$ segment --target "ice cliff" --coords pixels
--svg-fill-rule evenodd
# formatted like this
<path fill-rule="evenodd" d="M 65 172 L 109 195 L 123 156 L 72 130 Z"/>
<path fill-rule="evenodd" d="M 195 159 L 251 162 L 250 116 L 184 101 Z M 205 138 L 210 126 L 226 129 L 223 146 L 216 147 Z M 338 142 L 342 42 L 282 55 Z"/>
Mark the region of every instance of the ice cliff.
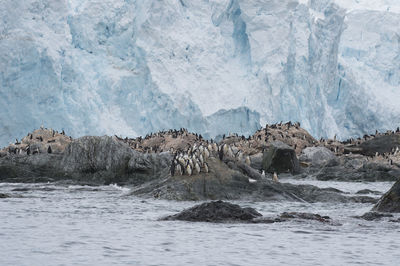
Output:
<path fill-rule="evenodd" d="M 63 129 L 75 136 L 90 134 L 116 134 L 124 136 L 142 135 L 154 130 L 183 127 L 210 136 L 236 131 L 241 134 L 250 134 L 263 123 L 289 120 L 298 121 L 316 137 L 337 135 L 342 138 L 379 130 L 392 129 L 400 125 L 400 4 L 398 0 L 309 0 L 256 0 L 252 1 L 230 0 L 196 1 L 183 0 L 147 1 L 121 0 L 1 0 L 0 13 L 0 146 L 6 145 L 15 136 L 21 137 L 41 124 L 57 129 Z"/>

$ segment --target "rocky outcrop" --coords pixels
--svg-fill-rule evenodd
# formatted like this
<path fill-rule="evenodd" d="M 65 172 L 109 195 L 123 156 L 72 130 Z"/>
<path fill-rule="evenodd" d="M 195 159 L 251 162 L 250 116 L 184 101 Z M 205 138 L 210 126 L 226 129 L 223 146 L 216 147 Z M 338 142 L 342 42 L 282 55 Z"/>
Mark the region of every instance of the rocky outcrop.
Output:
<path fill-rule="evenodd" d="M 249 207 L 243 208 L 238 205 L 227 202 L 219 201 L 214 201 L 200 204 L 185 210 L 177 214 L 168 216 L 160 219 L 166 221 L 172 221 L 176 220 L 180 221 L 199 222 L 227 223 L 231 222 L 248 223 L 271 223 L 284 222 L 292 220 L 301 220 L 316 221 L 326 223 L 333 223 L 330 217 L 317 214 L 298 212 L 285 212 L 275 217 L 262 217 L 262 215 L 254 209 Z"/>
<path fill-rule="evenodd" d="M 355 218 L 363 219 L 369 221 L 373 221 L 380 220 L 385 217 L 393 217 L 393 215 L 385 213 L 372 212 L 368 212 L 360 216 L 356 216 Z"/>
<path fill-rule="evenodd" d="M 264 170 L 271 173 L 275 172 L 280 173 L 287 173 L 289 172 L 293 174 L 298 173 L 300 170 L 299 163 L 294 149 L 282 142 L 277 141 L 272 143 L 268 150 L 264 153 L 263 162 L 262 162 Z"/>
<path fill-rule="evenodd" d="M 344 155 L 331 160 L 322 165 L 312 165 L 307 168 L 303 168 L 303 172 L 301 176 L 310 177 L 323 181 L 331 180 L 342 181 L 366 181 L 370 182 L 379 181 L 397 181 L 400 176 L 400 170 L 397 166 L 388 164 L 386 161 L 378 160 L 374 160 L 361 155 Z"/>
<path fill-rule="evenodd" d="M 220 201 L 214 201 L 197 205 L 193 207 L 183 211 L 177 214 L 165 217 L 163 220 L 176 220 L 196 222 L 247 222 L 252 220 L 255 218 L 262 216 L 262 215 L 252 208 L 243 208 L 238 205 L 226 202 Z"/>
<path fill-rule="evenodd" d="M 169 165 L 171 158 L 169 154 L 148 154 L 140 153 L 130 149 L 128 145 L 117 140 L 114 138 L 105 136 L 103 137 L 83 137 L 72 141 L 61 154 L 40 153 L 33 155 L 10 155 L 0 159 L 0 181 L 5 182 L 43 182 L 69 179 L 84 183 L 93 184 L 104 184 L 117 183 L 122 185 L 131 184 L 139 184 L 150 180 L 168 175 L 169 171 Z"/>
<path fill-rule="evenodd" d="M 388 192 L 383 195 L 377 204 L 373 207 L 372 211 L 380 212 L 399 213 L 400 211 L 400 181 L 397 181 Z"/>
<path fill-rule="evenodd" d="M 299 158 L 299 161 L 309 163 L 314 166 L 321 166 L 326 164 L 330 162 L 331 161 L 336 160 L 336 157 L 334 153 L 325 147 L 306 147 L 302 152 L 302 153 Z"/>
<path fill-rule="evenodd" d="M 380 135 L 372 139 L 366 141 L 357 146 L 347 148 L 347 152 L 358 153 L 367 156 L 373 156 L 377 153 L 379 154 L 390 153 L 395 149 L 398 147 L 400 148 L 400 134 L 388 134 L 386 135 Z"/>
<path fill-rule="evenodd" d="M 215 158 L 209 159 L 210 172 L 206 174 L 202 173 L 190 176 L 171 176 L 161 179 L 156 179 L 137 187 L 132 190 L 132 194 L 141 197 L 148 197 L 172 200 L 243 200 L 266 201 L 279 201 L 283 200 L 288 201 L 313 202 L 363 202 L 376 203 L 377 199 L 365 196 L 350 197 L 338 190 L 327 188 L 320 188 L 310 185 L 296 185 L 288 183 L 280 183 L 272 182 L 270 178 L 263 178 L 258 174 L 261 177 L 254 182 L 250 182 L 248 175 L 238 170 L 230 168 L 230 163 L 226 164 Z"/>

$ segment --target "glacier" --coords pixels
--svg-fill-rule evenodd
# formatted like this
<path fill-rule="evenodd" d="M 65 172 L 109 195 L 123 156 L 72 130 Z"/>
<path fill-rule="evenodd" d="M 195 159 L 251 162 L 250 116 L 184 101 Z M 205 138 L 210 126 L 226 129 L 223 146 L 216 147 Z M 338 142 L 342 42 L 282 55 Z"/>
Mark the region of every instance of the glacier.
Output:
<path fill-rule="evenodd" d="M 246 135 L 251 134 L 263 124 L 284 121 L 297 121 L 315 137 L 334 137 L 345 138 L 395 128 L 400 125 L 400 8 L 398 0 L 203 0 L 199 1 L 179 0 L 68 0 L 1 0 L 0 12 L 0 146 L 6 145 L 16 137 L 20 138 L 41 125 L 65 131 L 73 136 L 111 134 L 134 137 L 158 130 L 184 127 L 208 137 L 235 132 Z"/>

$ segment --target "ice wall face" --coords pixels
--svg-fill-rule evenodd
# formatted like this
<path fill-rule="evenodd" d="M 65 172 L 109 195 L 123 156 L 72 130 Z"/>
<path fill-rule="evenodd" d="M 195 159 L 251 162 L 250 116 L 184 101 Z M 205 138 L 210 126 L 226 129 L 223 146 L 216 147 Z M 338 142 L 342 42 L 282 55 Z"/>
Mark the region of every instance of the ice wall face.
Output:
<path fill-rule="evenodd" d="M 133 136 L 161 129 L 185 127 L 208 136 L 237 131 L 243 134 L 251 134 L 261 123 L 291 120 L 298 121 L 316 137 L 337 135 L 345 137 L 396 127 L 400 124 L 400 31 L 400 3 L 387 1 L 373 6 L 362 1 L 336 1 L 338 5 L 329 0 L 266 0 L 260 1 L 221 0 L 205 1 L 171 0 L 162 1 L 82 0 L 67 1 L 53 0 L 29 0 L 25 1 L 3 0 L 0 11 L 0 143 L 5 146 L 15 135 L 20 137 L 41 125 L 65 130 L 75 136 L 87 134 L 113 134 Z"/>

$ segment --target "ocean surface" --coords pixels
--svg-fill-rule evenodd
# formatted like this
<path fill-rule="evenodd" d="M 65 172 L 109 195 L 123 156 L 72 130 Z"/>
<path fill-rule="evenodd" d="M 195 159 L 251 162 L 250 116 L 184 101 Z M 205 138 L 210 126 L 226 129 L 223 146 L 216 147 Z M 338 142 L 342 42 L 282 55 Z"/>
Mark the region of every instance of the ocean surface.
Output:
<path fill-rule="evenodd" d="M 0 193 L 10 194 L 14 197 L 0 199 L 0 265 L 213 265 L 400 265 L 400 223 L 394 223 L 387 220 L 370 222 L 351 217 L 371 210 L 372 204 L 314 203 L 314 204 L 291 202 L 252 202 L 236 201 L 239 205 L 252 207 L 266 216 L 274 216 L 286 211 L 310 212 L 330 216 L 337 225 L 327 224 L 311 221 L 295 221 L 271 224 L 224 224 L 160 221 L 158 219 L 192 206 L 199 202 L 180 202 L 137 198 L 131 195 L 129 188 L 122 188 L 115 185 L 95 187 L 46 184 L 16 184 L 2 183 L 0 187 Z M 286 180 L 281 182 L 309 183 L 322 187 L 334 187 L 350 193 L 363 189 L 368 189 L 385 192 L 392 186 L 391 182 L 358 183 Z M 369 195 L 377 197 L 381 195 Z"/>

